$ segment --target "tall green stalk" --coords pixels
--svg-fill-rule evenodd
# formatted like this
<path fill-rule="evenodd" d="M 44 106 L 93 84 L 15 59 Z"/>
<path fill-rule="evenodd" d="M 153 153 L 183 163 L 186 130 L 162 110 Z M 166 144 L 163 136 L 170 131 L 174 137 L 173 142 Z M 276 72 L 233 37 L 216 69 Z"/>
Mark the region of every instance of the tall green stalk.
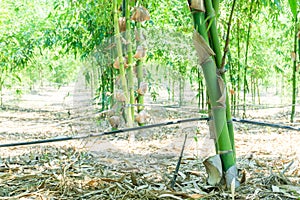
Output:
<path fill-rule="evenodd" d="M 143 58 L 139 58 L 137 61 L 137 72 L 138 88 L 141 88 L 144 80 L 143 65 Z M 137 97 L 138 105 L 138 113 L 139 113 L 144 110 L 144 94 L 140 93 L 139 92 Z M 142 40 L 143 36 L 142 38 L 141 23 L 139 22 L 137 22 L 136 25 L 138 37 Z M 142 41 L 138 41 L 137 42 L 137 46 L 141 45 Z M 145 125 L 143 123 L 139 122 L 139 125 L 141 126 Z"/>
<path fill-rule="evenodd" d="M 1 71 L 4 69 L 0 69 L 0 106 L 4 105 L 3 104 L 3 83 L 4 81 L 2 79 L 3 72 Z"/>
<path fill-rule="evenodd" d="M 209 39 L 208 35 L 209 35 L 206 25 L 205 13 L 198 10 L 192 9 L 192 13 L 194 22 L 194 29 L 203 37 L 207 44 L 208 42 L 209 44 Z M 212 105 L 208 104 L 208 113 L 210 118 L 213 118 L 211 111 L 211 106 Z M 206 97 L 207 102 L 210 102 L 208 92 L 206 89 Z M 217 145 L 215 140 L 215 145 L 216 153 L 218 150 Z"/>
<path fill-rule="evenodd" d="M 298 16 L 299 12 L 298 11 L 298 7 L 297 0 L 290 0 L 288 1 L 292 14 L 293 14 L 294 28 L 294 35 L 293 54 L 295 55 L 292 55 L 293 65 L 293 73 L 292 77 L 293 81 L 292 86 L 292 108 L 290 121 L 293 122 L 294 120 L 295 111 L 296 97 L 296 82 L 297 58 L 296 54 L 297 50 L 297 33 L 298 35 L 297 26 Z M 299 49 L 300 47 L 300 35 L 299 36 Z M 299 60 L 300 58 L 300 49 L 299 51 Z M 300 34 L 300 30 L 299 33 Z"/>
<path fill-rule="evenodd" d="M 237 25 L 237 47 L 238 63 L 237 80 L 237 91 L 235 91 L 236 93 L 236 102 L 235 106 L 236 108 L 239 104 L 240 99 L 241 83 L 241 65 L 240 61 L 241 57 L 240 42 L 240 21 L 238 18 Z M 237 109 L 237 113 L 239 116 L 239 109 Z M 239 5 L 240 7 L 240 4 Z M 239 9 L 240 11 L 240 8 Z"/>
<path fill-rule="evenodd" d="M 213 8 L 216 14 L 216 16 L 219 12 L 219 8 L 220 0 L 213 0 L 212 2 Z"/>
<path fill-rule="evenodd" d="M 243 118 L 247 117 L 246 116 L 246 94 L 248 89 L 247 78 L 247 71 L 248 65 L 247 67 L 248 61 L 248 54 L 250 39 L 251 24 L 252 18 L 252 9 L 254 1 L 255 0 L 251 0 L 249 15 L 249 20 L 247 33 L 246 44 L 245 60 L 244 65 L 244 79 L 243 84 L 244 82 L 243 89 L 244 90 L 243 97 Z"/>
<path fill-rule="evenodd" d="M 132 120 L 134 117 L 134 108 L 133 104 L 135 103 L 134 88 L 133 61 L 132 43 L 131 40 L 131 33 L 130 14 L 130 9 L 129 0 L 125 0 L 125 10 L 126 28 L 126 37 L 127 45 L 128 53 L 127 51 L 128 61 L 128 70 L 127 68 L 128 81 L 129 97 L 131 116 Z"/>
<path fill-rule="evenodd" d="M 200 34 L 205 40 L 205 41 L 209 42 L 208 35 L 205 23 L 205 16 L 204 12 L 200 12 L 195 10 L 193 11 L 192 11 L 194 23 L 194 27 L 196 31 L 197 30 Z"/>
<path fill-rule="evenodd" d="M 225 70 L 219 69 L 217 73 L 217 68 L 221 67 L 222 58 L 216 24 L 215 19 L 215 15 L 211 0 L 205 0 L 206 14 L 211 21 L 207 24 L 211 25 L 209 30 L 210 34 L 210 43 L 216 55 L 214 61 L 211 56 L 212 54 L 209 49 L 209 45 L 207 43 L 207 34 L 206 27 L 202 24 L 194 24 L 196 29 L 199 34 L 194 34 L 194 41 L 206 82 L 207 91 L 210 101 L 211 111 L 213 119 L 214 129 L 215 135 L 216 149 L 221 158 L 223 171 L 226 171 L 225 179 L 228 187 L 230 187 L 231 180 L 236 179 L 237 173 L 235 166 L 236 161 L 235 157 L 234 146 L 233 129 L 231 121 L 230 105 L 224 82 L 225 76 L 223 80 L 219 73 Z M 194 21 L 196 23 L 202 22 L 194 17 L 201 17 L 201 15 L 193 14 Z M 226 172 L 233 169 L 233 177 L 228 177 Z M 204 30 L 199 30 L 199 28 L 205 28 Z M 215 3 L 214 7 L 219 7 Z M 229 132 L 230 129 L 232 133 Z"/>
<path fill-rule="evenodd" d="M 222 61 L 222 56 L 219 39 L 218 34 L 218 32 L 216 22 L 216 14 L 211 0 L 205 0 L 206 14 L 209 19 L 211 25 L 209 29 L 211 42 L 211 46 L 216 55 L 215 56 L 216 67 L 220 69 Z M 215 7 L 219 7 L 219 5 L 216 5 L 216 2 L 213 3 L 215 3 Z M 222 68 L 221 70 L 223 70 Z"/>
<path fill-rule="evenodd" d="M 225 72 L 224 65 L 222 65 L 222 57 L 223 57 L 221 51 L 216 22 L 215 18 L 216 14 L 212 5 L 212 1 L 210 0 L 205 0 L 205 4 L 207 12 L 207 15 L 211 17 L 211 21 L 212 19 L 210 30 L 209 28 L 211 38 L 212 46 L 215 53 L 215 59 L 217 67 L 219 70 L 221 76 L 226 86 L 226 78 L 224 72 Z M 229 97 L 227 90 L 226 91 L 226 115 L 227 119 L 226 121 L 228 124 L 228 130 L 232 147 L 234 156 L 234 160 L 235 158 L 235 148 L 234 135 L 234 131 L 232 119 L 230 102 Z M 230 16 L 228 30 L 230 30 L 230 26 L 234 9 L 235 1 L 234 1 L 232 6 L 231 17 Z M 228 35 L 227 36 L 228 38 L 225 45 L 225 51 L 227 50 L 226 44 L 228 47 L 229 41 L 229 32 L 231 31 L 228 31 Z M 215 7 L 219 7 L 219 6 L 215 4 L 218 3 L 214 1 L 214 5 Z M 224 61 L 223 63 L 225 63 L 225 59 L 224 57 Z"/>
<path fill-rule="evenodd" d="M 125 98 L 125 104 L 127 105 L 130 103 L 129 98 L 128 89 L 124 64 L 122 48 L 121 37 L 118 22 L 118 11 L 117 0 L 113 0 L 113 4 L 114 20 L 114 24 L 115 36 L 117 51 L 119 62 L 119 70 L 121 81 L 122 88 Z M 125 107 L 124 109 L 126 121 L 127 122 L 127 126 L 132 126 L 133 122 L 130 107 L 126 106 Z"/>
<path fill-rule="evenodd" d="M 218 76 L 216 74 L 216 65 L 212 58 L 210 57 L 204 60 L 200 60 L 206 82 L 207 91 L 209 96 L 211 105 L 213 118 L 216 133 L 216 143 L 218 154 L 220 154 L 222 161 L 224 171 L 226 171 L 235 164 L 234 154 L 233 153 L 231 144 L 228 131 L 226 113 L 226 109 L 222 103 L 220 103 L 220 100 L 224 94 L 221 90 L 219 83 L 220 83 Z M 194 41 L 199 43 L 199 40 Z M 198 54 L 202 54 L 198 52 Z"/>
<path fill-rule="evenodd" d="M 293 50 L 294 54 L 293 63 L 293 67 L 292 84 L 292 108 L 291 113 L 290 120 L 293 124 L 294 121 L 295 113 L 296 100 L 297 92 L 297 74 L 296 76 L 297 70 L 297 58 L 296 54 L 297 50 L 297 32 L 298 34 L 297 25 L 297 17 L 298 16 L 294 17 L 294 39 Z M 300 42 L 300 39 L 299 40 Z"/>

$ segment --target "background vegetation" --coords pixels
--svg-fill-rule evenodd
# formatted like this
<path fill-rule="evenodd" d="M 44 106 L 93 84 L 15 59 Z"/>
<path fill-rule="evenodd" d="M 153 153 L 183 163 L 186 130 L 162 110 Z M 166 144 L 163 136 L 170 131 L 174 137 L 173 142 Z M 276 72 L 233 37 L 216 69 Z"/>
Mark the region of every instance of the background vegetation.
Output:
<path fill-rule="evenodd" d="M 0 20 L 1 36 L 0 45 L 1 51 L 0 91 L 4 88 L 12 88 L 19 93 L 26 92 L 23 86 L 31 90 L 44 84 L 54 83 L 58 86 L 72 82 L 77 75 L 79 67 L 82 67 L 84 59 L 95 57 L 95 53 L 104 40 L 113 36 L 112 11 L 111 3 L 105 0 L 97 1 L 86 0 L 78 1 L 7 1 L 2 1 Z M 229 50 L 226 64 L 228 83 L 232 96 L 232 104 L 237 106 L 243 103 L 260 103 L 260 93 L 275 87 L 276 93 L 282 97 L 291 96 L 293 64 L 292 60 L 295 31 L 299 29 L 299 24 L 294 23 L 295 19 L 286 1 L 243 1 L 237 3 L 233 18 Z M 150 41 L 155 41 L 157 37 L 167 41 L 171 41 L 173 45 L 169 46 L 155 45 L 148 49 L 146 62 L 155 62 L 160 64 L 164 74 L 174 81 L 181 80 L 189 80 L 194 89 L 198 91 L 199 105 L 205 106 L 203 97 L 205 88 L 201 73 L 197 68 L 195 61 L 187 56 L 191 49 L 184 48 L 179 52 L 179 44 L 188 41 L 193 30 L 192 18 L 186 1 L 158 1 L 140 2 L 149 10 L 152 20 L 142 23 L 142 28 L 149 30 L 160 30 L 162 34 L 150 34 Z M 224 45 L 228 20 L 232 1 L 221 1 L 220 15 L 218 19 L 219 34 L 222 40 L 220 44 Z M 150 85 L 150 92 L 155 100 L 160 97 L 158 87 L 160 79 L 148 77 L 148 81 Z M 253 97 L 245 100 L 241 97 L 244 91 Z M 171 98 L 172 84 L 168 84 L 168 89 Z M 104 86 L 98 92 L 107 92 Z M 104 65 L 100 67 L 106 69 L 112 66 Z M 155 69 L 148 74 L 156 74 Z M 99 65 L 99 63 L 88 63 L 92 65 Z M 102 73 L 107 73 L 107 70 L 102 70 Z"/>

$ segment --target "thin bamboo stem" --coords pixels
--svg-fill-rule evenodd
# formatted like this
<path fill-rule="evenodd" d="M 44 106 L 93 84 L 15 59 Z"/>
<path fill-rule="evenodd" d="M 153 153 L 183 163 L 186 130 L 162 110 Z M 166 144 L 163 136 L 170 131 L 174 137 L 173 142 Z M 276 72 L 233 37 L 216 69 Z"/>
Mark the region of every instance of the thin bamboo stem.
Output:
<path fill-rule="evenodd" d="M 127 47 L 128 53 L 127 51 L 128 61 L 128 67 L 127 71 L 128 79 L 129 99 L 130 105 L 132 105 L 135 103 L 134 88 L 133 61 L 132 43 L 131 38 L 131 33 L 130 14 L 130 9 L 129 0 L 125 0 L 125 10 L 126 28 L 126 37 Z M 134 107 L 132 106 L 130 106 L 131 118 L 134 119 Z"/>
<path fill-rule="evenodd" d="M 252 16 L 252 9 L 254 1 L 255 0 L 251 0 L 249 16 L 249 20 L 247 33 L 246 46 L 245 58 L 244 67 L 244 80 L 243 91 L 244 89 L 243 98 L 243 118 L 247 117 L 246 116 L 246 94 L 248 89 L 247 78 L 247 73 L 248 55 L 250 39 L 251 26 Z"/>
<path fill-rule="evenodd" d="M 239 105 L 240 98 L 241 84 L 241 65 L 240 61 L 241 57 L 240 52 L 241 52 L 240 43 L 240 21 L 238 18 L 237 25 L 237 48 L 238 60 L 238 64 L 237 81 L 237 92 L 236 90 L 237 95 L 235 107 L 238 105 Z M 239 109 L 237 109 L 237 115 L 239 115 Z M 239 6 L 240 8 L 240 3 Z"/>
<path fill-rule="evenodd" d="M 137 62 L 137 72 L 138 88 L 140 88 L 143 81 L 143 75 L 144 77 L 143 70 L 143 59 L 138 59 Z M 142 106 L 144 103 L 144 94 L 140 94 L 139 92 L 137 99 L 138 99 L 138 105 L 139 103 L 138 109 L 138 113 L 144 110 L 144 106 Z M 141 24 L 142 23 L 138 22 L 136 23 L 137 33 L 138 34 L 141 39 L 142 37 L 141 28 Z M 141 41 L 137 41 L 137 45 L 138 47 L 141 43 Z M 140 126 L 142 126 L 145 124 L 139 123 Z"/>
<path fill-rule="evenodd" d="M 292 123 L 294 122 L 295 112 L 295 108 L 297 92 L 297 74 L 296 76 L 297 68 L 297 58 L 296 54 L 297 50 L 297 32 L 298 34 L 297 27 L 297 14 L 294 20 L 294 38 L 293 51 L 295 55 L 293 59 L 293 66 L 292 83 L 292 108 L 291 112 L 290 121 Z"/>
<path fill-rule="evenodd" d="M 195 10 L 191 10 L 193 15 L 194 23 L 194 27 L 197 32 L 203 37 L 207 44 L 208 42 L 209 44 L 209 39 L 208 34 L 210 33 L 208 33 L 205 21 L 205 13 Z M 208 88 L 206 91 L 207 96 L 206 94 L 206 98 L 208 106 L 208 113 L 210 118 L 212 118 L 211 107 L 210 98 L 208 92 Z M 216 140 L 215 142 L 215 148 L 216 152 L 218 151 L 217 142 Z M 206 80 L 206 77 L 205 78 Z"/>
<path fill-rule="evenodd" d="M 225 44 L 223 52 L 222 62 L 221 63 L 221 67 L 219 68 L 224 69 L 225 62 L 227 53 L 228 53 L 229 49 L 230 33 L 232 20 L 235 6 L 236 0 L 234 0 L 232 6 L 229 19 L 228 22 L 228 24 L 226 36 Z"/>
<path fill-rule="evenodd" d="M 220 47 L 220 45 L 217 28 L 216 21 L 216 14 L 212 4 L 212 1 L 210 0 L 205 0 L 206 14 L 210 21 L 211 25 L 209 30 L 211 38 L 211 46 L 213 50 L 215 53 L 215 60 L 217 68 L 220 68 L 221 66 L 222 59 L 222 55 Z M 218 7 L 217 5 L 214 6 Z M 215 3 L 216 5 L 216 2 Z"/>

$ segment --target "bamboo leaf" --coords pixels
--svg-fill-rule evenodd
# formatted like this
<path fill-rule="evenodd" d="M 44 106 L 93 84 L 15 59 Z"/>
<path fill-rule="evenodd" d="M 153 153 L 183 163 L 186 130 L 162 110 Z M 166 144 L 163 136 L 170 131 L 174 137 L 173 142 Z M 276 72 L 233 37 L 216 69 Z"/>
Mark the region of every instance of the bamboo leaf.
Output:
<path fill-rule="evenodd" d="M 296 19 L 297 15 L 297 2 L 296 1 L 298 0 L 288 0 L 291 10 L 292 13 L 294 18 Z"/>

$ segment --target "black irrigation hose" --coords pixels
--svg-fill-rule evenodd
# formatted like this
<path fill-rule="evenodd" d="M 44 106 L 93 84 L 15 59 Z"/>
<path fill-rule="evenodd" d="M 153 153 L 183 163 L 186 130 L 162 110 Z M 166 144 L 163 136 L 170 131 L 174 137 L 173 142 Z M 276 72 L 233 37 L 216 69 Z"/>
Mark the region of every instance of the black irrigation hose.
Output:
<path fill-rule="evenodd" d="M 263 126 L 267 126 L 275 128 L 278 128 L 291 130 L 300 131 L 300 128 L 298 128 L 286 125 L 275 124 L 263 122 L 254 121 L 250 120 L 240 119 L 233 118 L 232 121 L 242 123 L 246 123 L 250 124 Z"/>
<path fill-rule="evenodd" d="M 37 140 L 33 141 L 23 142 L 4 144 L 0 144 L 0 148 L 3 147 L 23 146 L 27 145 L 38 144 L 55 142 L 73 140 L 84 139 L 92 137 L 100 137 L 106 135 L 111 135 L 119 133 L 129 132 L 134 131 L 146 129 L 158 127 L 171 125 L 196 121 L 206 121 L 210 119 L 207 117 L 203 117 L 201 118 L 192 118 L 179 120 L 171 121 L 155 124 L 137 127 L 127 128 L 117 130 L 113 131 L 103 132 L 95 134 L 91 134 L 83 136 L 69 136 L 56 138 L 52 138 L 43 140 Z M 275 128 L 279 128 L 291 130 L 300 131 L 300 128 L 284 125 L 275 124 L 263 122 L 254 121 L 242 119 L 239 119 L 233 118 L 232 121 L 236 122 L 252 124 L 254 125 L 267 126 Z"/>
<path fill-rule="evenodd" d="M 126 128 L 113 131 L 103 132 L 95 134 L 91 134 L 83 136 L 69 136 L 56 138 L 52 138 L 43 140 L 38 140 L 25 142 L 21 142 L 5 144 L 0 144 L 0 148 L 3 147 L 7 147 L 22 146 L 36 144 L 48 143 L 55 142 L 73 140 L 84 139 L 92 137 L 100 137 L 106 135 L 111 135 L 119 133 L 129 132 L 134 131 L 158 127 L 171 125 L 196 121 L 206 121 L 210 118 L 206 117 L 201 117 L 203 118 L 193 118 L 178 120 L 171 121 L 155 124 L 147 125 L 138 127 Z"/>

